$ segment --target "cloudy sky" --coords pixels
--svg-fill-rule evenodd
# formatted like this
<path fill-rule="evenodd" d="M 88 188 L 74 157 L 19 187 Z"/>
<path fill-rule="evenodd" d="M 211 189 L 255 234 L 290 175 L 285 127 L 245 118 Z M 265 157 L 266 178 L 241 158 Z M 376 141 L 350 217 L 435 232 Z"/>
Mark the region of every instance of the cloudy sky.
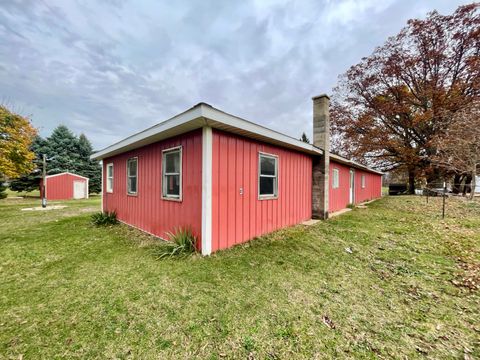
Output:
<path fill-rule="evenodd" d="M 401 29 L 409 18 L 424 18 L 427 12 L 435 9 L 444 14 L 453 12 L 457 6 L 468 2 L 451 0 L 373 0 L 355 1 L 317 0 L 307 1 L 273 0 L 211 1 L 207 0 L 173 1 L 108 0 L 102 1 L 70 0 L 0 0 L 0 101 L 24 115 L 29 115 L 44 137 L 61 122 L 78 134 L 84 132 L 97 149 L 166 119 L 202 101 L 228 112 L 297 137 L 304 131 L 311 135 L 311 96 L 326 92 L 330 93 L 339 75 Z"/>

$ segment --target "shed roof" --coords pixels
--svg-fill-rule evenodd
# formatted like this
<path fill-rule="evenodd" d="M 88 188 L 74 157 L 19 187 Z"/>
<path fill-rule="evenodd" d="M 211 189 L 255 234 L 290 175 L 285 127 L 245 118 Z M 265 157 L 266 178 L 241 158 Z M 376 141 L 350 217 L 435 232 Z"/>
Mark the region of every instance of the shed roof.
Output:
<path fill-rule="evenodd" d="M 76 174 L 72 173 L 67 171 L 68 172 L 64 172 L 50 175 L 46 175 L 46 178 L 48 178 L 60 176 L 65 175 L 69 175 L 81 178 L 87 180 L 89 180 L 89 178 Z"/>

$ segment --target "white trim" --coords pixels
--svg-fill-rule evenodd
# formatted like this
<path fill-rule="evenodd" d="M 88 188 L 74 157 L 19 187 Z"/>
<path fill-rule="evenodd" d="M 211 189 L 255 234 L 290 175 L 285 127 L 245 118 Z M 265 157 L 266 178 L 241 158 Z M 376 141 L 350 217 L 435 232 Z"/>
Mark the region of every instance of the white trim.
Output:
<path fill-rule="evenodd" d="M 168 138 L 190 131 L 207 126 L 278 145 L 291 148 L 314 155 L 319 155 L 323 154 L 323 150 L 282 133 L 275 131 L 224 112 L 204 103 L 201 103 L 186 111 L 154 126 L 131 136 L 104 149 L 97 152 L 90 157 L 93 159 L 102 159 L 147 145 Z"/>
<path fill-rule="evenodd" d="M 63 175 L 68 175 L 66 174 L 82 178 L 86 180 L 88 180 L 88 178 L 80 175 L 69 172 L 64 172 L 60 173 L 51 175 L 47 175 L 46 178 L 49 178 L 58 176 Z"/>
<path fill-rule="evenodd" d="M 100 160 L 101 168 L 101 211 L 103 214 L 104 210 L 103 211 L 104 207 L 103 208 L 104 201 L 104 164 L 103 160 Z"/>
<path fill-rule="evenodd" d="M 201 247 L 202 255 L 210 255 L 212 251 L 212 184 L 213 142 L 212 127 L 205 126 L 202 130 L 202 242 Z"/>
<path fill-rule="evenodd" d="M 106 184 L 105 191 L 108 193 L 113 193 L 114 189 L 114 163 L 112 162 L 106 164 Z M 108 173 L 108 169 L 110 165 L 112 168 L 112 182 L 111 187 L 109 190 L 108 183 L 109 177 Z M 103 172 L 103 168 L 102 166 L 102 170 Z"/>
<path fill-rule="evenodd" d="M 126 191 L 128 196 L 137 196 L 138 192 L 138 184 L 139 186 L 138 177 L 139 177 L 138 174 L 139 173 L 138 168 L 138 157 L 136 156 L 132 157 L 131 157 L 126 160 Z M 136 180 L 136 191 L 134 192 L 129 192 L 128 184 L 129 176 L 129 161 L 135 159 L 136 161 L 136 172 L 135 176 Z"/>
<path fill-rule="evenodd" d="M 336 162 L 356 168 L 361 169 L 380 175 L 384 175 L 384 173 L 380 171 L 376 170 L 373 169 L 354 161 L 335 154 L 330 153 L 330 159 Z"/>
<path fill-rule="evenodd" d="M 339 169 L 334 167 L 332 170 L 332 189 L 338 189 L 340 185 L 339 176 Z"/>
<path fill-rule="evenodd" d="M 258 193 L 257 191 L 258 200 L 267 200 L 278 199 L 279 193 L 278 195 L 279 187 L 279 156 L 275 154 L 272 154 L 259 151 L 258 154 L 258 164 L 257 183 Z M 276 185 L 274 188 L 274 194 L 268 194 L 260 195 L 260 187 L 261 167 L 261 158 L 262 156 L 276 159 L 275 160 L 275 175 L 271 176 L 264 176 L 267 177 L 271 177 L 276 179 Z"/>
<path fill-rule="evenodd" d="M 183 150 L 182 145 L 162 150 L 162 162 L 161 185 L 161 197 L 163 200 L 172 201 L 182 202 L 183 200 Z M 178 197 L 170 195 L 170 196 L 166 195 L 165 188 L 166 185 L 164 181 L 166 175 L 165 174 L 166 161 L 165 160 L 165 154 L 171 152 L 175 152 L 179 151 L 180 155 L 179 166 L 179 195 Z"/>
<path fill-rule="evenodd" d="M 355 171 L 352 167 L 349 171 L 349 204 L 355 204 Z"/>
<path fill-rule="evenodd" d="M 84 198 L 89 199 L 89 179 L 87 179 L 86 182 L 86 192 L 85 196 L 87 196 Z"/>

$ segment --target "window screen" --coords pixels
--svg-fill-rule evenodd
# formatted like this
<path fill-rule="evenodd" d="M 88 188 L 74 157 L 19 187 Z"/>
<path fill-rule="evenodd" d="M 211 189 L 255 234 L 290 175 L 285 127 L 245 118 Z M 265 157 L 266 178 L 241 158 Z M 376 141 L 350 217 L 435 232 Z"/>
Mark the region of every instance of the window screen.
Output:
<path fill-rule="evenodd" d="M 166 198 L 181 199 L 182 168 L 182 148 L 175 148 L 177 149 L 167 150 L 163 152 L 163 191 L 162 195 Z"/>
<path fill-rule="evenodd" d="M 138 169 L 137 158 L 132 158 L 127 160 L 127 190 L 128 194 L 136 194 L 137 192 L 137 177 Z"/>
<path fill-rule="evenodd" d="M 109 192 L 113 192 L 113 164 L 111 163 L 109 164 L 107 164 L 107 174 L 106 191 Z"/>
<path fill-rule="evenodd" d="M 365 175 L 362 175 L 361 178 L 361 187 L 364 188 L 366 187 L 366 179 Z"/>
<path fill-rule="evenodd" d="M 278 158 L 275 156 L 263 154 L 259 154 L 259 185 L 258 183 L 260 197 L 276 197 L 278 194 Z"/>

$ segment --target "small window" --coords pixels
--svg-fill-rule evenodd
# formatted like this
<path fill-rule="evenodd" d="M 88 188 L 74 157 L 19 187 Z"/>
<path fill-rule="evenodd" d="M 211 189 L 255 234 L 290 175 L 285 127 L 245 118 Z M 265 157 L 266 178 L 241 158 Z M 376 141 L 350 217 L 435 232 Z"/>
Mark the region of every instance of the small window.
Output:
<path fill-rule="evenodd" d="M 162 161 L 163 181 L 162 194 L 163 198 L 177 200 L 181 200 L 182 176 L 182 149 L 180 146 L 179 148 L 169 149 L 163 151 Z"/>
<path fill-rule="evenodd" d="M 335 189 L 339 188 L 339 170 L 336 168 L 333 169 L 332 184 L 332 188 Z"/>
<path fill-rule="evenodd" d="M 276 156 L 259 153 L 259 198 L 270 198 L 278 196 L 278 157 Z"/>
<path fill-rule="evenodd" d="M 362 175 L 361 178 L 361 188 L 365 188 L 366 186 L 366 179 L 365 175 Z"/>
<path fill-rule="evenodd" d="M 106 169 L 107 174 L 106 189 L 107 192 L 112 193 L 113 191 L 113 163 L 108 163 Z"/>
<path fill-rule="evenodd" d="M 136 195 L 137 193 L 137 186 L 138 164 L 138 159 L 136 158 L 131 158 L 127 160 L 127 190 L 128 194 L 132 195 Z"/>

